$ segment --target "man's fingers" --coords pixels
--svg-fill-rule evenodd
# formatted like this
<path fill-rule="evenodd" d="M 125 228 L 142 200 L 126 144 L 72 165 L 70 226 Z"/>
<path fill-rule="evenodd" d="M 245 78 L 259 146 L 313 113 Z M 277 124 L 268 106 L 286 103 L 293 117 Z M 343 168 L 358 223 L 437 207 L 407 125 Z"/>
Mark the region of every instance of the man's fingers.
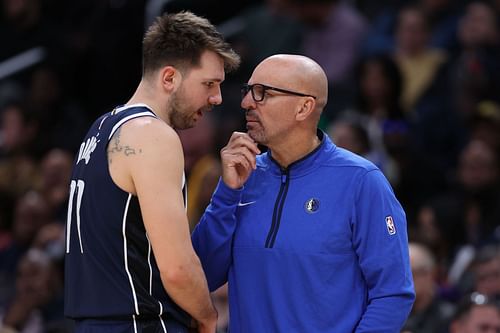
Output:
<path fill-rule="evenodd" d="M 236 166 L 239 164 L 243 166 L 247 169 L 255 169 L 255 165 L 256 165 L 255 159 L 251 153 L 247 150 L 246 151 L 235 152 L 231 152 L 226 154 L 223 159 L 225 164 L 229 166 Z"/>
<path fill-rule="evenodd" d="M 256 143 L 247 133 L 239 132 L 233 132 L 228 144 L 226 147 L 230 148 L 235 147 L 239 147 L 243 146 L 246 147 L 255 154 L 259 154 L 261 153 Z"/>
<path fill-rule="evenodd" d="M 247 147 L 242 146 L 240 147 L 234 148 L 230 149 L 230 148 L 223 150 L 222 154 L 222 159 L 228 161 L 234 160 L 239 161 L 240 157 L 245 159 L 252 168 L 255 169 L 256 167 L 256 157 L 254 153 L 250 151 Z"/>

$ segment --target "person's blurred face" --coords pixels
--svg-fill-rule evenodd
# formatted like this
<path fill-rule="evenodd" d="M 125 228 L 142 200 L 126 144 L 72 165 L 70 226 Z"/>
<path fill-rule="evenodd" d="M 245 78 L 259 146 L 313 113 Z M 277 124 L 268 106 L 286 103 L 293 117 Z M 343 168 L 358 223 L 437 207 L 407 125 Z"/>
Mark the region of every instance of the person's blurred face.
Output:
<path fill-rule="evenodd" d="M 496 307 L 488 305 L 489 306 L 474 306 L 468 315 L 460 321 L 453 333 L 500 333 L 500 316 L 499 311 Z"/>
<path fill-rule="evenodd" d="M 450 4 L 450 0 L 421 0 L 422 5 L 425 10 L 434 12 L 443 10 L 447 8 Z"/>
<path fill-rule="evenodd" d="M 481 3 L 475 2 L 467 6 L 467 10 L 459 25 L 459 38 L 464 45 L 473 47 L 488 44 L 498 44 L 499 33 L 496 20 L 497 20 L 496 15 L 490 7 Z"/>
<path fill-rule="evenodd" d="M 47 154 L 42 161 L 41 166 L 41 170 L 43 186 L 48 189 L 57 186 L 63 186 L 68 187 L 67 185 L 69 182 L 71 176 L 72 162 L 73 157 L 71 154 L 58 149 L 54 149 Z"/>
<path fill-rule="evenodd" d="M 372 61 L 365 64 L 363 68 L 363 71 L 361 79 L 361 87 L 362 93 L 368 100 L 376 103 L 384 100 L 388 96 L 389 92 L 389 86 L 388 81 L 384 74 L 382 67 L 380 64 Z"/>
<path fill-rule="evenodd" d="M 24 145 L 25 141 L 23 133 L 24 133 L 25 126 L 24 121 L 22 117 L 21 112 L 18 108 L 14 106 L 10 106 L 3 111 L 1 119 L 0 129 L 0 133 L 2 133 L 2 140 L 1 144 L 2 148 L 6 151 L 13 151 L 20 147 Z"/>
<path fill-rule="evenodd" d="M 57 209 L 59 205 L 65 202 L 69 194 L 69 188 L 67 185 L 70 181 L 73 157 L 71 154 L 58 149 L 52 149 L 43 159 L 41 165 L 41 189 L 50 206 Z"/>
<path fill-rule="evenodd" d="M 50 222 L 50 213 L 47 204 L 38 193 L 30 192 L 20 198 L 16 206 L 14 214 L 13 231 L 14 237 L 19 243 L 27 245 L 33 240 L 36 234 L 41 227 L 49 222 Z"/>
<path fill-rule="evenodd" d="M 459 164 L 459 174 L 460 182 L 467 188 L 471 190 L 479 190 L 494 184 L 497 180 L 497 165 L 494 152 L 487 145 L 480 141 L 473 141 L 467 145 L 461 154 Z"/>
<path fill-rule="evenodd" d="M 210 51 L 205 51 L 202 55 L 199 67 L 190 69 L 185 73 L 180 86 L 171 98 L 169 106 L 170 124 L 177 129 L 185 129 L 194 127 L 198 119 L 202 117 L 204 112 L 210 111 L 214 105 L 218 105 L 222 103 L 222 99 L 220 85 L 225 78 L 224 65 L 223 59 L 215 53 Z"/>
<path fill-rule="evenodd" d="M 408 9 L 403 11 L 400 15 L 396 33 L 397 45 L 400 50 L 407 54 L 415 54 L 421 52 L 427 47 L 428 37 L 428 33 L 425 20 L 421 13 L 418 10 Z"/>
<path fill-rule="evenodd" d="M 424 299 L 431 299 L 434 295 L 435 291 L 435 287 L 434 274 L 433 269 L 429 265 L 428 261 L 430 260 L 418 245 L 410 245 L 410 263 L 414 282 L 414 286 L 417 299 L 421 298 Z"/>
<path fill-rule="evenodd" d="M 329 134 L 333 141 L 337 146 L 341 147 L 357 154 L 361 156 L 367 152 L 363 144 L 360 140 L 353 127 L 349 123 L 343 122 L 338 122 L 333 125 L 329 131 Z"/>
<path fill-rule="evenodd" d="M 474 270 L 475 280 L 475 289 L 480 293 L 490 297 L 494 297 L 496 295 L 500 296 L 500 258 L 496 258 L 496 259 L 477 265 Z"/>
<path fill-rule="evenodd" d="M 27 298 L 36 306 L 42 305 L 50 301 L 54 291 L 53 285 L 54 283 L 54 268 L 47 257 L 39 251 L 35 250 L 30 250 L 19 263 L 16 281 L 17 292 L 18 296 Z"/>

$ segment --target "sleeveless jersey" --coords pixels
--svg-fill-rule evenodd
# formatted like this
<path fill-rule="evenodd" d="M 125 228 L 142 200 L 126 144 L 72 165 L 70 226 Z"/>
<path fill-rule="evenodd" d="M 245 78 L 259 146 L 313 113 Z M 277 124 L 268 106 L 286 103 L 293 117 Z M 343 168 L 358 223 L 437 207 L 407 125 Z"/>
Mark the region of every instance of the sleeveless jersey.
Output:
<path fill-rule="evenodd" d="M 134 319 L 173 318 L 188 326 L 190 321 L 189 315 L 173 302 L 165 291 L 161 281 L 159 272 L 143 222 L 137 197 L 120 189 L 113 181 L 109 172 L 107 154 L 107 148 L 109 141 L 122 124 L 137 117 L 157 117 L 146 105 L 137 104 L 130 106 L 118 108 L 102 116 L 94 122 L 81 145 L 78 155 L 75 160 L 71 180 L 66 232 L 65 279 L 65 314 L 69 317 L 80 319 L 87 318 Z"/>

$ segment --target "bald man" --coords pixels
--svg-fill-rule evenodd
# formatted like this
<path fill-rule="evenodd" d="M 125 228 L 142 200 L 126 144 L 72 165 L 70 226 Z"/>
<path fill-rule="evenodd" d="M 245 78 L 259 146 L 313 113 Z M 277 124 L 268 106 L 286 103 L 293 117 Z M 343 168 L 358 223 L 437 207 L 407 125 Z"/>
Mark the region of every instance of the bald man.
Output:
<path fill-rule="evenodd" d="M 203 217 L 192 235 L 194 247 L 201 260 L 211 291 L 229 281 L 230 333 L 245 332 L 399 332 L 408 315 L 415 297 L 409 262 L 405 215 L 389 184 L 379 169 L 368 161 L 336 146 L 325 133 L 317 128 L 321 113 L 327 102 L 327 80 L 323 69 L 311 59 L 296 55 L 274 55 L 261 62 L 243 88 L 242 106 L 246 111 L 247 133 L 234 132 L 228 144 L 221 152 L 222 157 L 230 155 L 234 165 L 224 165 L 225 172 Z M 267 152 L 257 156 L 255 166 L 251 162 L 255 143 L 267 146 Z"/>

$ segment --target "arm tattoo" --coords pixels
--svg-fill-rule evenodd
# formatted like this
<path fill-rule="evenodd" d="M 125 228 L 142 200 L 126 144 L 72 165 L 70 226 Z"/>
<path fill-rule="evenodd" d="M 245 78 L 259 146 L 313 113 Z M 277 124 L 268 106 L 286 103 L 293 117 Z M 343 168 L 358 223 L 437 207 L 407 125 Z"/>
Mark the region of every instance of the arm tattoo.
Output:
<path fill-rule="evenodd" d="M 114 134 L 108 146 L 108 159 L 110 164 L 112 163 L 111 154 L 116 153 L 122 153 L 126 156 L 138 154 L 142 152 L 142 149 L 138 149 L 131 147 L 128 145 L 124 145 L 120 142 L 121 134 L 121 128 L 118 128 L 116 132 Z"/>

